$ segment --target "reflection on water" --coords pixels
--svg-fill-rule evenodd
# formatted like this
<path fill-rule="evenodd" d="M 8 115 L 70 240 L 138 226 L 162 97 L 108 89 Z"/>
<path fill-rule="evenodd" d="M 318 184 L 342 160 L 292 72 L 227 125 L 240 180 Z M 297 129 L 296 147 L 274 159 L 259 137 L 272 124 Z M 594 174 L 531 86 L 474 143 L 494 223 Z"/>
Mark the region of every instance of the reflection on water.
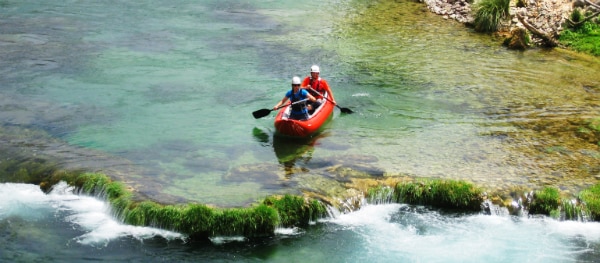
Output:
<path fill-rule="evenodd" d="M 253 130 L 253 134 L 255 138 L 263 147 L 272 147 L 275 156 L 280 164 L 284 167 L 285 175 L 288 178 L 298 171 L 302 171 L 306 172 L 312 158 L 312 155 L 319 140 L 329 136 L 327 132 L 322 132 L 310 137 L 304 138 L 292 138 L 275 134 L 269 134 L 255 127 Z"/>
<path fill-rule="evenodd" d="M 287 174 L 293 173 L 293 169 L 296 165 L 300 166 L 308 164 L 310 162 L 315 145 L 320 138 L 327 136 L 324 134 L 316 135 L 318 136 L 302 139 L 292 139 L 275 135 L 273 138 L 273 146 L 274 152 L 279 162 L 284 165 Z"/>

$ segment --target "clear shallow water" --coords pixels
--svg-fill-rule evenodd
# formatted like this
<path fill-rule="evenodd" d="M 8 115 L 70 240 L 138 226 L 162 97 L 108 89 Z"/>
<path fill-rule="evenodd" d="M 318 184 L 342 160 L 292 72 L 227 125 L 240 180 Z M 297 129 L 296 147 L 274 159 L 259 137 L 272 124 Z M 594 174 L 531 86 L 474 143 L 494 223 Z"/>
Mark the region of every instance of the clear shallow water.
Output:
<path fill-rule="evenodd" d="M 541 147 L 539 141 L 506 141 L 506 133 L 520 131 L 516 123 L 534 122 L 541 119 L 561 121 L 568 116 L 598 116 L 599 61 L 556 51 L 531 50 L 524 52 L 509 52 L 488 37 L 423 11 L 423 5 L 411 2 L 311 1 L 302 3 L 291 1 L 179 1 L 175 4 L 160 1 L 91 3 L 76 1 L 39 3 L 35 1 L 2 1 L 0 20 L 0 120 L 5 131 L 16 128 L 15 135 L 0 139 L 4 154 L 17 152 L 29 158 L 51 155 L 62 166 L 104 171 L 127 182 L 153 198 L 171 201 L 189 200 L 225 206 L 244 205 L 274 193 L 294 193 L 310 184 L 313 177 L 333 178 L 329 168 L 342 165 L 380 174 L 407 174 L 412 176 L 468 179 L 487 186 L 503 188 L 513 185 L 536 186 L 550 182 L 560 186 L 563 170 L 554 168 L 546 159 L 529 157 L 513 149 L 520 147 Z M 284 261 L 287 257 L 325 259 L 344 254 L 340 261 L 371 257 L 387 261 L 399 258 L 409 261 L 447 259 L 446 254 L 463 259 L 456 246 L 469 248 L 465 253 L 481 260 L 484 252 L 473 248 L 483 243 L 477 236 L 488 236 L 497 250 L 489 253 L 502 262 L 506 253 L 511 260 L 531 250 L 549 251 L 547 261 L 566 261 L 598 254 L 598 238 L 581 234 L 596 233 L 595 224 L 588 224 L 482 216 L 459 217 L 427 211 L 407 212 L 428 218 L 426 223 L 405 224 L 394 219 L 404 206 L 373 206 L 372 217 L 355 226 L 340 217 L 292 235 L 280 234 L 274 239 L 218 245 L 184 243 L 172 233 L 121 226 L 109 217 L 101 216 L 116 228 L 97 230 L 70 217 L 81 212 L 75 208 L 51 209 L 57 204 L 34 192 L 41 203 L 32 210 L 38 217 L 31 218 L 19 210 L 2 221 L 8 242 L 3 242 L 16 258 L 79 260 L 93 254 L 108 261 L 119 256 L 136 262 L 136 257 L 158 259 L 231 259 Z M 274 138 L 272 117 L 254 120 L 250 112 L 271 107 L 283 96 L 292 75 L 305 75 L 312 64 L 320 64 L 340 106 L 356 111 L 351 115 L 336 114 L 323 133 L 309 141 L 291 142 Z M 585 173 L 562 187 L 573 192 L 598 181 Z M 392 246 L 388 243 L 428 244 L 429 239 L 452 249 Z M 32 234 L 40 235 L 34 243 L 56 244 L 29 254 Z M 549 225 L 573 229 L 548 238 Z M 421 228 L 420 234 L 407 235 L 414 243 L 396 237 L 409 231 L 404 228 Z M 19 200 L 4 195 L 8 207 L 21 204 Z M 96 234 L 101 237 L 89 243 L 78 242 Z M 364 216 L 360 212 L 349 215 L 349 221 Z M 492 233 L 477 224 L 503 230 Z M 556 253 L 546 250 L 545 237 Z M 65 254 L 54 254 L 66 245 Z M 532 252 L 525 257 L 542 257 Z M 527 236 L 541 236 L 529 242 Z"/>
<path fill-rule="evenodd" d="M 147 2 L 94 4 L 78 2 L 44 3 L 20 1 L 4 3 L 0 35 L 2 84 L 0 117 L 5 126 L 39 129 L 61 143 L 36 141 L 37 150 L 58 158 L 61 164 L 120 175 L 140 191 L 161 200 L 188 200 L 224 206 L 245 205 L 270 194 L 301 191 L 296 185 L 307 185 L 301 178 L 290 176 L 290 170 L 324 174 L 329 166 L 357 164 L 369 166 L 366 171 L 422 177 L 464 178 L 489 187 L 520 185 L 538 187 L 555 178 L 539 179 L 550 170 L 536 160 L 513 150 L 517 146 L 531 147 L 532 141 L 507 143 L 503 134 L 519 131 L 513 123 L 581 115 L 591 117 L 599 115 L 596 88 L 600 84 L 598 59 L 582 59 L 569 54 L 539 50 L 516 52 L 506 50 L 488 36 L 474 33 L 462 25 L 444 20 L 423 10 L 419 3 L 386 1 L 371 5 L 357 1 L 303 3 L 259 1 L 255 3 L 240 3 L 236 1 L 184 1 L 177 4 Z M 330 83 L 340 106 L 354 109 L 355 115 L 341 115 L 338 111 L 321 136 L 302 144 L 277 141 L 273 136 L 273 116 L 255 120 L 250 116 L 254 110 L 272 107 L 284 94 L 292 75 L 306 76 L 310 64 L 321 64 L 322 74 Z M 582 177 L 563 187 L 575 192 L 594 183 L 596 178 Z"/>

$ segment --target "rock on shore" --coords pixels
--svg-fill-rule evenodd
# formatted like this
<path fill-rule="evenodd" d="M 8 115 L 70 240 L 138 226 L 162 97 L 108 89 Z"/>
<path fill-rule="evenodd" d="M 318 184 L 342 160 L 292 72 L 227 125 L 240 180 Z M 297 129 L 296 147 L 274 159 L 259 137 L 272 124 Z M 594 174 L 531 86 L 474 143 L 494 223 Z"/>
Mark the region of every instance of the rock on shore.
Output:
<path fill-rule="evenodd" d="M 509 13 L 511 15 L 509 20 L 500 25 L 500 31 L 505 32 L 510 32 L 514 29 L 519 28 L 524 28 L 523 24 L 518 20 L 516 14 L 521 14 L 526 20 L 530 24 L 542 32 L 549 35 L 556 36 L 563 30 L 562 25 L 572 12 L 574 4 L 573 0 L 524 0 L 525 7 L 516 7 L 516 1 L 511 1 Z M 442 16 L 447 19 L 453 19 L 459 22 L 467 24 L 472 24 L 474 19 L 472 9 L 474 5 L 465 0 L 419 0 L 425 3 L 430 11 Z M 475 0 L 475 4 L 482 0 Z"/>

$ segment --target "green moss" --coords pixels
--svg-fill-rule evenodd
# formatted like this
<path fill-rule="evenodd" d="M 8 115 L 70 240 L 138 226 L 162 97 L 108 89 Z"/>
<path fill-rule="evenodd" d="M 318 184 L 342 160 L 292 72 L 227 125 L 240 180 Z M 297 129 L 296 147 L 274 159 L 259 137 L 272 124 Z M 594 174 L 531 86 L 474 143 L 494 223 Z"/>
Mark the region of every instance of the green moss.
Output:
<path fill-rule="evenodd" d="M 589 120 L 588 125 L 589 129 L 590 129 L 596 132 L 600 132 L 600 118 L 596 118 Z"/>
<path fill-rule="evenodd" d="M 395 198 L 397 202 L 410 203 L 408 204 L 430 205 L 442 208 L 461 209 L 476 211 L 481 210 L 481 203 L 483 202 L 482 191 L 480 188 L 476 187 L 470 183 L 464 181 L 446 180 L 425 180 L 416 182 L 404 183 L 400 183 L 396 185 Z"/>
<path fill-rule="evenodd" d="M 580 192 L 579 198 L 582 202 L 584 206 L 584 210 L 586 211 L 589 216 L 591 220 L 600 221 L 600 184 L 597 184 L 587 189 Z"/>
<path fill-rule="evenodd" d="M 57 171 L 56 166 L 53 162 L 40 158 L 27 159 L 16 156 L 12 156 L 9 158 L 3 159 L 0 163 L 0 182 L 26 183 L 35 184 L 41 184 L 46 178 L 51 176 Z"/>
<path fill-rule="evenodd" d="M 262 204 L 252 208 L 238 208 L 219 210 L 215 212 L 212 221 L 211 234 L 212 236 L 223 235 L 227 236 L 242 235 L 247 237 L 262 236 L 274 234 L 275 227 L 279 224 L 277 211 L 273 208 Z"/>
<path fill-rule="evenodd" d="M 276 227 L 307 226 L 310 222 L 326 216 L 327 212 L 325 205 L 317 200 L 308 200 L 300 196 L 288 195 L 266 197 L 262 203 L 248 208 L 232 208 L 224 209 L 210 207 L 202 204 L 164 205 L 149 201 L 140 202 L 132 201 L 132 194 L 123 183 L 113 181 L 106 175 L 94 173 L 78 173 L 54 172 L 52 176 L 46 178 L 46 184 L 63 180 L 76 187 L 83 193 L 96 195 L 107 199 L 116 215 L 127 224 L 143 226 L 150 226 L 174 231 L 188 235 L 192 239 L 205 239 L 216 236 L 238 236 L 253 237 L 273 235 Z M 380 186 L 368 190 L 368 197 L 378 200 L 387 200 L 412 204 L 429 205 L 447 209 L 459 209 L 479 212 L 483 199 L 482 190 L 465 181 L 445 180 L 438 179 L 399 183 L 393 188 Z M 561 198 L 557 188 L 547 187 L 535 193 L 529 208 L 531 214 L 545 214 L 558 218 L 562 215 L 566 219 L 580 219 L 584 210 L 592 220 L 600 221 L 600 183 L 592 188 L 582 191 L 579 195 L 582 205 Z"/>
<path fill-rule="evenodd" d="M 205 238 L 210 236 L 210 232 L 213 225 L 213 209 L 201 204 L 190 204 L 180 211 L 174 208 L 167 208 L 167 209 L 176 211 L 166 211 L 166 213 L 171 214 L 172 221 L 177 220 L 173 225 L 172 229 L 183 233 L 187 233 L 191 238 L 200 237 Z"/>
<path fill-rule="evenodd" d="M 285 227 L 296 226 L 307 226 L 310 221 L 314 221 L 326 215 L 326 209 L 323 204 L 315 200 L 308 202 L 303 197 L 288 195 L 281 196 L 273 196 L 266 198 L 263 202 L 263 204 L 273 207 L 279 212 L 280 224 Z"/>
<path fill-rule="evenodd" d="M 541 214 L 550 215 L 555 212 L 556 214 L 555 209 L 557 212 L 561 203 L 561 199 L 560 194 L 557 188 L 550 187 L 546 187 L 540 191 L 536 191 L 534 194 L 533 199 L 530 205 L 529 210 L 529 214 Z"/>

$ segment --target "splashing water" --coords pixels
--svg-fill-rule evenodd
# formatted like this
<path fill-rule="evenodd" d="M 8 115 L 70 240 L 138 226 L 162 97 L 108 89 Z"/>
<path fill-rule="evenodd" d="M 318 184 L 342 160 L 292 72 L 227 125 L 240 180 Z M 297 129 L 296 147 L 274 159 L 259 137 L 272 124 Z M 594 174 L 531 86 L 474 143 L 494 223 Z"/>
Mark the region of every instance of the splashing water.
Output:
<path fill-rule="evenodd" d="M 111 241 L 123 237 L 132 237 L 139 240 L 150 239 L 156 237 L 162 237 L 169 240 L 176 239 L 184 239 L 183 235 L 174 232 L 147 227 L 140 227 L 123 224 L 112 216 L 110 207 L 106 202 L 93 197 L 73 194 L 73 188 L 62 182 L 53 187 L 49 194 L 44 194 L 38 186 L 26 184 L 0 184 L 0 220 L 9 220 L 15 216 L 27 221 L 38 221 L 49 216 L 59 217 L 69 224 L 81 234 L 72 238 L 76 242 L 87 245 L 96 246 L 105 246 Z"/>
<path fill-rule="evenodd" d="M 254 240 L 242 237 L 214 237 L 209 244 L 189 244 L 183 235 L 161 229 L 125 225 L 114 219 L 106 202 L 93 197 L 74 194 L 72 188 L 61 182 L 49 193 L 45 195 L 36 185 L 4 183 L 0 185 L 0 231 L 0 240 L 5 239 L 0 247 L 5 253 L 0 259 L 36 259 L 50 257 L 59 260 L 87 257 L 90 250 L 94 252 L 94 258 L 115 261 L 125 261 L 129 258 L 153 261 L 157 253 L 161 253 L 161 261 L 184 260 L 221 260 L 228 259 L 244 262 L 252 262 L 259 258 L 264 258 L 271 262 L 309 261 L 345 262 L 349 260 L 375 262 L 503 262 L 526 260 L 530 262 L 593 262 L 600 255 L 600 223 L 591 222 L 559 221 L 545 217 L 531 218 L 502 215 L 465 214 L 443 212 L 420 206 L 412 206 L 404 204 L 365 204 L 360 210 L 321 220 L 305 229 L 295 228 L 278 228 L 273 238 Z M 56 233 L 57 224 L 67 224 L 71 230 Z M 32 251 L 28 257 L 23 256 L 23 245 Z"/>

